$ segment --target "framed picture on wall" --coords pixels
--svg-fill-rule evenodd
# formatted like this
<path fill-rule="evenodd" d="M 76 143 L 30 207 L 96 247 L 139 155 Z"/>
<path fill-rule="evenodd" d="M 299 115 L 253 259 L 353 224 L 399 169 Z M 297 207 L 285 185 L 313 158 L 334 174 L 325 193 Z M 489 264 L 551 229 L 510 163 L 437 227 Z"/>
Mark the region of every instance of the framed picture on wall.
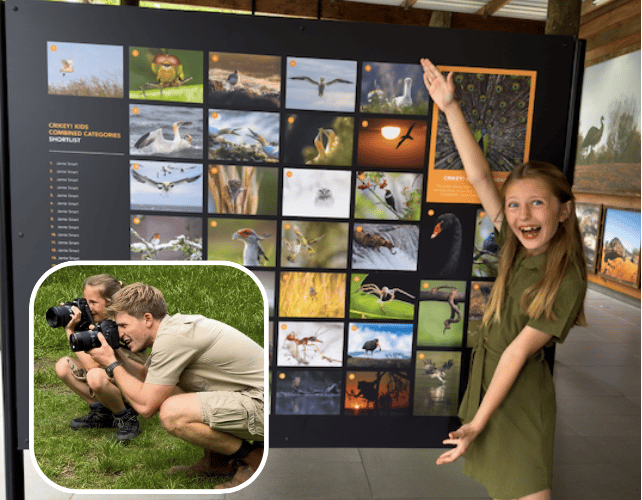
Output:
<path fill-rule="evenodd" d="M 578 220 L 583 243 L 584 251 L 587 263 L 587 268 L 590 273 L 596 273 L 597 256 L 599 248 L 599 238 L 602 219 L 602 205 L 579 203 L 576 206 L 576 213 Z"/>
<path fill-rule="evenodd" d="M 641 221 L 640 212 L 607 208 L 604 223 L 603 244 L 598 273 L 605 278 L 614 280 L 630 286 L 639 286 L 640 272 L 640 225 Z"/>

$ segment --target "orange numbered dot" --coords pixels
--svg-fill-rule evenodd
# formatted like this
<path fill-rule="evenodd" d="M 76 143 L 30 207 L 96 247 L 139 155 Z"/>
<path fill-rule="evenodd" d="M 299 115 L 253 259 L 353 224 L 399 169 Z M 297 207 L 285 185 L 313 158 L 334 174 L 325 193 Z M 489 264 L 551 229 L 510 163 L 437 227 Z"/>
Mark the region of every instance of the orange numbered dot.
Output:
<path fill-rule="evenodd" d="M 140 224 L 141 222 L 140 218 L 137 217 L 133 219 L 133 223 L 136 225 Z"/>
<path fill-rule="evenodd" d="M 282 279 L 283 281 L 287 281 L 289 279 L 289 275 L 288 274 L 284 274 L 283 276 L 282 274 Z"/>
<path fill-rule="evenodd" d="M 284 331 L 285 330 L 287 329 L 287 324 L 282 324 L 281 327 Z"/>
<path fill-rule="evenodd" d="M 140 165 L 136 163 L 136 164 L 133 165 L 133 169 L 135 170 L 139 170 L 141 166 Z"/>
<path fill-rule="evenodd" d="M 478 284 L 474 284 L 473 287 L 474 290 L 478 290 L 480 289 L 480 285 Z"/>
<path fill-rule="evenodd" d="M 286 174 L 287 177 L 291 177 L 293 176 L 293 172 L 292 171 L 288 171 Z"/>
<path fill-rule="evenodd" d="M 418 356 L 419 359 L 423 360 L 425 357 L 424 353 L 419 353 Z"/>
<path fill-rule="evenodd" d="M 362 232 L 363 230 L 363 228 L 361 226 L 357 226 L 356 229 L 357 232 Z"/>
<path fill-rule="evenodd" d="M 140 54 L 138 50 L 134 49 L 132 52 L 132 56 L 134 57 L 138 57 Z"/>
<path fill-rule="evenodd" d="M 287 230 L 291 229 L 291 225 L 288 223 L 287 222 L 284 226 L 285 229 Z"/>
<path fill-rule="evenodd" d="M 367 128 L 369 124 L 370 123 L 366 120 L 362 121 L 362 126 L 363 128 Z"/>
<path fill-rule="evenodd" d="M 356 377 L 354 373 L 350 373 L 348 376 L 348 377 L 350 380 L 354 380 Z"/>
<path fill-rule="evenodd" d="M 55 45 L 51 45 L 50 49 L 51 49 L 52 52 L 56 52 L 57 50 L 57 46 Z"/>
<path fill-rule="evenodd" d="M 212 112 L 211 117 L 214 119 L 218 119 L 219 116 L 217 112 Z"/>
<path fill-rule="evenodd" d="M 295 60 L 291 60 L 290 62 L 290 66 L 293 67 L 297 66 L 296 65 L 296 61 Z"/>
<path fill-rule="evenodd" d="M 279 374 L 279 378 L 282 380 L 286 378 L 286 374 L 282 372 L 280 373 Z"/>
<path fill-rule="evenodd" d="M 482 210 L 479 214 L 480 217 L 483 218 L 486 216 L 485 212 L 483 211 Z"/>
<path fill-rule="evenodd" d="M 355 325 L 354 325 L 351 327 L 352 331 L 356 331 L 358 327 Z"/>
<path fill-rule="evenodd" d="M 217 227 L 217 222 L 216 220 L 212 220 L 211 222 L 210 220 L 210 226 L 213 228 Z"/>
<path fill-rule="evenodd" d="M 363 182 L 365 181 L 366 177 L 366 175 L 364 174 L 360 174 L 359 176 L 359 180 Z"/>
<path fill-rule="evenodd" d="M 215 167 L 211 167 L 210 171 L 212 175 L 216 175 L 218 173 L 218 169 Z"/>
<path fill-rule="evenodd" d="M 140 108 L 134 107 L 132 108 L 132 112 L 134 115 L 139 114 L 139 109 Z"/>
<path fill-rule="evenodd" d="M 290 116 L 289 118 L 288 116 L 288 123 L 293 124 L 295 120 L 295 117 L 294 116 Z"/>
<path fill-rule="evenodd" d="M 371 65 L 366 65 L 364 68 L 366 72 L 370 72 L 372 69 Z"/>
<path fill-rule="evenodd" d="M 429 211 L 427 212 L 429 216 L 433 216 L 435 212 L 434 211 L 433 209 L 429 209 L 431 210 L 427 210 Z"/>
<path fill-rule="evenodd" d="M 430 288 L 429 287 L 429 282 L 428 284 L 427 282 L 423 284 L 423 288 L 426 289 Z"/>
<path fill-rule="evenodd" d="M 219 60 L 219 56 L 215 54 L 214 53 L 211 57 L 211 60 L 214 62 L 218 62 Z"/>
<path fill-rule="evenodd" d="M 356 275 L 353 279 L 355 283 L 358 283 L 360 280 L 361 279 L 357 276 Z"/>

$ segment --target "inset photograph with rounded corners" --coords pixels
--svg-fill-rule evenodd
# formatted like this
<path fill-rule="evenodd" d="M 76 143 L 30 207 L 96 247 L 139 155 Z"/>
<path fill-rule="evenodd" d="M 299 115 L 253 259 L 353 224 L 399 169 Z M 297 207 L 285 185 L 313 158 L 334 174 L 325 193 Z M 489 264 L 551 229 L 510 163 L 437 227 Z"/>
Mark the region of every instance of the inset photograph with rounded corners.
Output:
<path fill-rule="evenodd" d="M 318 217 L 340 218 L 347 219 L 350 215 L 350 205 L 352 178 L 352 172 L 348 171 L 287 168 L 285 168 L 283 176 L 283 205 L 282 210 L 283 216 Z"/>
<path fill-rule="evenodd" d="M 297 369 L 283 369 L 275 371 L 274 379 L 275 389 L 275 414 L 282 415 L 339 415 L 341 407 L 341 397 L 342 375 L 341 370 Z"/>
<path fill-rule="evenodd" d="M 307 114 L 288 114 L 285 129 L 283 162 L 292 165 L 318 165 L 351 166 L 353 155 L 354 131 L 354 118 L 346 116 Z"/>
<path fill-rule="evenodd" d="M 423 174 L 415 173 L 361 171 L 357 174 L 355 194 L 355 219 L 404 220 L 419 221 L 421 214 L 423 183 Z"/>
<path fill-rule="evenodd" d="M 326 111 L 355 112 L 356 96 L 357 66 L 356 61 L 308 58 L 302 57 L 288 57 L 286 70 L 285 103 L 287 108 Z"/>
<path fill-rule="evenodd" d="M 278 109 L 281 105 L 281 56 L 216 52 L 210 52 L 208 60 L 208 102 L 210 106 L 220 106 L 234 108 L 267 109 Z"/>
<path fill-rule="evenodd" d="M 374 272 L 367 274 L 352 274 L 350 285 L 350 318 L 374 320 L 400 320 L 413 321 L 417 299 L 417 283 L 413 276 L 395 272 Z"/>
<path fill-rule="evenodd" d="M 47 78 L 48 94 L 55 95 L 118 98 L 124 98 L 123 67 L 123 47 L 119 46 L 83 43 L 61 42 L 47 42 Z"/>
<path fill-rule="evenodd" d="M 346 273 L 306 272 L 289 271 L 281 273 L 279 287 L 279 317 L 308 318 L 343 318 L 345 314 Z"/>
<path fill-rule="evenodd" d="M 199 51 L 159 48 L 137 47 L 129 47 L 129 98 L 140 100 L 191 103 L 203 103 L 203 53 Z"/>
<path fill-rule="evenodd" d="M 202 110 L 198 108 L 160 105 L 136 104 L 131 104 L 129 117 L 130 137 L 130 154 L 134 156 L 146 156 L 202 160 L 203 155 L 203 117 Z"/>
<path fill-rule="evenodd" d="M 357 269 L 389 270 L 408 271 L 417 271 L 419 240 L 419 226 L 412 224 L 368 223 L 354 223 L 352 257 L 352 268 Z"/>
<path fill-rule="evenodd" d="M 278 210 L 279 172 L 277 167 L 222 165 L 209 165 L 208 174 L 208 209 L 209 213 L 248 215 L 276 215 Z"/>
<path fill-rule="evenodd" d="M 203 204 L 203 165 L 199 164 L 139 160 L 130 162 L 130 210 L 193 212 L 202 212 Z"/>
<path fill-rule="evenodd" d="M 360 416 L 404 416 L 410 414 L 410 379 L 408 369 L 399 372 L 382 370 L 374 371 L 347 371 L 344 405 L 345 415 Z"/>
<path fill-rule="evenodd" d="M 361 166 L 377 166 L 395 168 L 424 168 L 425 162 L 427 127 L 427 121 L 392 118 L 380 118 L 370 117 L 359 124 L 357 154 L 357 163 Z"/>
<path fill-rule="evenodd" d="M 415 377 L 413 416 L 456 416 L 459 403 L 459 384 L 461 368 L 461 353 L 446 351 L 428 351 L 418 350 Z"/>
<path fill-rule="evenodd" d="M 243 163 L 266 162 L 277 162 L 279 158 L 279 131 L 280 127 L 279 114 L 272 112 L 239 111 L 225 110 L 210 110 L 208 121 L 208 159 Z"/>
<path fill-rule="evenodd" d="M 421 282 L 420 289 L 419 315 L 417 345 L 421 346 L 442 347 L 462 347 L 464 320 L 467 314 L 466 309 L 466 281 L 446 281 L 428 280 Z"/>
<path fill-rule="evenodd" d="M 130 260 L 203 260 L 203 250 L 202 221 L 200 217 L 189 216 L 131 214 L 130 219 Z"/>
<path fill-rule="evenodd" d="M 366 113 L 417 115 L 428 115 L 428 108 L 429 96 L 423 81 L 423 71 L 420 64 L 383 63 L 379 62 L 363 62 L 363 68 L 360 95 L 360 111 Z"/>
<path fill-rule="evenodd" d="M 347 222 L 343 223 L 327 221 L 305 220 L 289 221 L 285 220 L 282 225 L 281 266 L 286 267 L 337 269 L 346 269 L 348 260 L 348 246 L 349 226 Z"/>
<path fill-rule="evenodd" d="M 237 263 L 247 267 L 275 267 L 277 258 L 276 250 L 277 244 L 277 224 L 276 220 L 250 219 L 210 218 L 208 222 L 208 260 L 223 260 Z"/>
<path fill-rule="evenodd" d="M 342 366 L 344 338 L 344 326 L 342 322 L 316 322 L 286 321 L 278 323 L 277 366 L 295 366 L 306 367 L 310 366 L 337 367 Z"/>
<path fill-rule="evenodd" d="M 33 465 L 46 482 L 68 493 L 99 494 L 158 492 L 202 493 L 214 491 L 233 492 L 250 484 L 261 472 L 267 457 L 268 409 L 263 405 L 268 382 L 267 321 L 264 290 L 249 271 L 230 263 L 191 263 L 169 264 L 107 262 L 68 263 L 51 269 L 40 279 L 31 296 L 30 377 L 30 446 Z M 190 443 L 189 429 L 179 433 L 171 420 L 197 414 L 191 425 L 206 433 L 225 432 L 232 441 L 248 451 L 240 468 L 231 467 L 206 477 L 190 474 L 188 469 L 212 452 Z M 246 409 L 252 418 L 241 421 L 215 417 L 217 413 L 209 410 L 215 405 L 236 414 L 238 406 Z M 143 405 L 137 396 L 150 387 L 154 389 L 150 405 Z"/>
<path fill-rule="evenodd" d="M 388 369 L 404 369 L 409 368 L 412 356 L 413 336 L 413 325 L 409 323 L 350 323 L 348 331 L 348 344 L 346 365 L 354 369 L 371 368 Z"/>

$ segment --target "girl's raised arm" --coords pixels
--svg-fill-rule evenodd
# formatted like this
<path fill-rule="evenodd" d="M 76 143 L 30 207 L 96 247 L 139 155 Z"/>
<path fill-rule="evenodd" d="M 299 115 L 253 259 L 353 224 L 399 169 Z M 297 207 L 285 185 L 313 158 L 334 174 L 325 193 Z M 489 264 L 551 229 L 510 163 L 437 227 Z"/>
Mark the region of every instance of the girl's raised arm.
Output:
<path fill-rule="evenodd" d="M 427 59 L 422 59 L 421 63 L 424 70 L 424 82 L 433 101 L 446 116 L 455 144 L 465 169 L 469 181 L 473 186 L 485 211 L 491 218 L 496 228 L 500 229 L 503 216 L 502 205 L 498 189 L 493 179 L 490 168 L 482 151 L 474 137 L 457 102 L 454 97 L 454 87 L 452 71 L 446 79 L 439 70 Z"/>

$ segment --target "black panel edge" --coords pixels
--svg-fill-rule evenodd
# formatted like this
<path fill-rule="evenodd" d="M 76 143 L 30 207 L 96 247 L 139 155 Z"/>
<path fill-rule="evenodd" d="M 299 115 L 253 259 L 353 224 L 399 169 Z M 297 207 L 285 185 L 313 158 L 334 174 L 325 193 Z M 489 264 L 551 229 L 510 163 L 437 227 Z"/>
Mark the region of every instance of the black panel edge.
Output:
<path fill-rule="evenodd" d="M 571 93 L 568 112 L 566 146 L 564 156 L 564 161 L 563 170 L 571 186 L 573 185 L 574 169 L 576 160 L 579 124 L 579 119 L 584 72 L 586 40 L 576 40 L 572 63 L 573 65 L 572 70 Z"/>

